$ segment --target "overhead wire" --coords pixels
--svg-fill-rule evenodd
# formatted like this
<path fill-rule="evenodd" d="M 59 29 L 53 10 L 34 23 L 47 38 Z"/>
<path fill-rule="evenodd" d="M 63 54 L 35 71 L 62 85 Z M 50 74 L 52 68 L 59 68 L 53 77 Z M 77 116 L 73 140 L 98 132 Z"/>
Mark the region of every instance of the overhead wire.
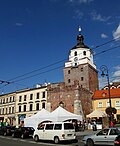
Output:
<path fill-rule="evenodd" d="M 55 65 L 62 62 L 67 60 L 67 58 L 62 60 L 61 60 L 54 63 L 48 65 L 40 68 L 32 71 L 19 76 L 9 79 L 9 81 L 16 80 L 14 79 L 20 78 L 27 75 L 31 74 L 35 72 L 38 72 L 39 71 L 47 68 Z M 115 38 L 100 45 L 95 46 L 97 47 L 95 47 L 91 49 L 96 49 L 107 44 L 112 42 L 115 41 L 120 38 L 120 37 L 116 37 L 118 38 Z M 104 51 L 101 52 L 104 53 Z"/>
<path fill-rule="evenodd" d="M 68 59 L 64 59 L 59 61 L 58 61 L 54 63 L 48 65 L 44 67 L 42 67 L 38 69 L 32 71 L 24 74 L 16 77 L 14 78 L 12 78 L 8 81 L 7 82 L 9 82 L 9 83 L 10 84 L 18 82 L 32 77 L 37 76 L 41 74 L 43 74 L 57 69 L 62 67 L 64 66 L 55 67 L 57 68 L 50 69 L 46 71 L 35 74 L 21 79 L 15 80 L 15 79 L 23 77 L 30 74 L 34 73 L 38 71 L 40 71 L 49 67 L 53 66 L 66 60 Z M 100 45 L 95 46 L 97 47 L 95 47 L 91 49 L 96 49 L 110 43 L 114 41 L 117 41 L 115 40 L 120 38 L 119 36 L 118 38 L 114 39 L 111 40 L 104 43 Z M 95 54 L 94 56 L 102 54 L 113 49 L 120 47 L 120 45 L 118 46 L 116 46 L 112 48 L 107 49 Z M 6 85 L 3 86 L 5 86 L 9 85 L 7 83 Z M 13 81 L 11 82 L 10 83 L 9 81 Z"/>

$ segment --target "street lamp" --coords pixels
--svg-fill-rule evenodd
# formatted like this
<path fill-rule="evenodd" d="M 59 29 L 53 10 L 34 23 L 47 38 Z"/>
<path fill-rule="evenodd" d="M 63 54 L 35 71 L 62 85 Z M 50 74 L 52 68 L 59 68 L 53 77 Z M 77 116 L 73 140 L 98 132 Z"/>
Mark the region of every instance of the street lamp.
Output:
<path fill-rule="evenodd" d="M 108 92 L 109 102 L 110 110 L 112 108 L 111 101 L 110 92 L 110 88 L 109 75 L 107 66 L 103 65 L 100 67 L 101 73 L 102 71 L 101 75 L 102 77 L 106 76 L 107 77 L 108 87 Z M 109 118 L 109 122 L 112 122 L 111 121 L 111 115 L 109 115 L 110 117 Z M 111 123 L 109 123 L 109 124 L 110 124 Z"/>

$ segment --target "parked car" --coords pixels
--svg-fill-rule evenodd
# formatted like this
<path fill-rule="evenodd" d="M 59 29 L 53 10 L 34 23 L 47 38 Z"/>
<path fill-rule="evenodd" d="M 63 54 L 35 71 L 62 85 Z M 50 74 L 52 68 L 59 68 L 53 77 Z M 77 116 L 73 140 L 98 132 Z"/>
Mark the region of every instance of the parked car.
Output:
<path fill-rule="evenodd" d="M 8 135 L 12 135 L 13 132 L 15 128 L 15 126 L 0 126 L 0 135 L 4 135 L 4 136 Z"/>
<path fill-rule="evenodd" d="M 76 140 L 75 128 L 74 127 L 72 123 L 68 122 L 53 122 L 55 123 L 51 122 L 53 123 L 43 123 L 34 131 L 33 138 L 36 142 L 40 140 L 50 140 L 54 141 L 55 144 L 60 143 L 58 142 L 63 141 L 70 140 L 68 141 Z"/>
<path fill-rule="evenodd" d="M 32 127 L 17 127 L 19 128 L 15 128 L 14 132 L 12 133 L 12 137 L 16 137 L 25 138 L 32 137 L 34 132 L 34 128 Z"/>
<path fill-rule="evenodd" d="M 120 146 L 120 135 L 119 135 L 115 138 L 114 145 L 115 146 Z"/>
<path fill-rule="evenodd" d="M 83 137 L 83 141 L 85 145 L 86 144 L 88 146 L 93 146 L 94 144 L 97 145 L 114 145 L 114 141 L 118 134 L 119 136 L 120 132 L 117 128 L 106 128 L 104 129 L 103 129 L 95 134 L 91 135 L 87 135 Z"/>

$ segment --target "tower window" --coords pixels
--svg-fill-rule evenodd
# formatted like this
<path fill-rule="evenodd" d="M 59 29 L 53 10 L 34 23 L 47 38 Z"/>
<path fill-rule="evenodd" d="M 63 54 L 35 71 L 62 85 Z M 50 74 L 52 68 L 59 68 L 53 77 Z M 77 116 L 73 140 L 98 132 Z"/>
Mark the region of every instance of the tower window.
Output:
<path fill-rule="evenodd" d="M 68 79 L 68 83 L 70 83 L 70 79 Z"/>
<path fill-rule="evenodd" d="M 75 51 L 74 54 L 74 56 L 77 56 L 77 51 Z"/>
<path fill-rule="evenodd" d="M 70 70 L 68 70 L 68 74 L 70 74 Z"/>
<path fill-rule="evenodd" d="M 77 66 L 77 63 L 75 63 L 75 66 Z"/>
<path fill-rule="evenodd" d="M 83 68 L 81 68 L 81 72 L 83 72 Z"/>
<path fill-rule="evenodd" d="M 84 77 L 81 77 L 81 81 L 85 80 L 84 79 Z"/>
<path fill-rule="evenodd" d="M 86 55 L 86 51 L 83 51 L 83 55 Z"/>

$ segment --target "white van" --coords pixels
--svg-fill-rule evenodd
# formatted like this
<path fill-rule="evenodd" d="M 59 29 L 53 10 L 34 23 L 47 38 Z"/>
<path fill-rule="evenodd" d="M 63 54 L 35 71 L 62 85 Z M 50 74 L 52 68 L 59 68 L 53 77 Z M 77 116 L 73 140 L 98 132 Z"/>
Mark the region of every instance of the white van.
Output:
<path fill-rule="evenodd" d="M 33 138 L 36 142 L 40 140 L 53 140 L 56 144 L 60 142 L 60 141 L 71 140 L 75 140 L 76 138 L 75 130 L 73 124 L 70 122 L 56 122 L 52 123 L 44 123 L 38 126 L 38 128 L 34 131 Z"/>

